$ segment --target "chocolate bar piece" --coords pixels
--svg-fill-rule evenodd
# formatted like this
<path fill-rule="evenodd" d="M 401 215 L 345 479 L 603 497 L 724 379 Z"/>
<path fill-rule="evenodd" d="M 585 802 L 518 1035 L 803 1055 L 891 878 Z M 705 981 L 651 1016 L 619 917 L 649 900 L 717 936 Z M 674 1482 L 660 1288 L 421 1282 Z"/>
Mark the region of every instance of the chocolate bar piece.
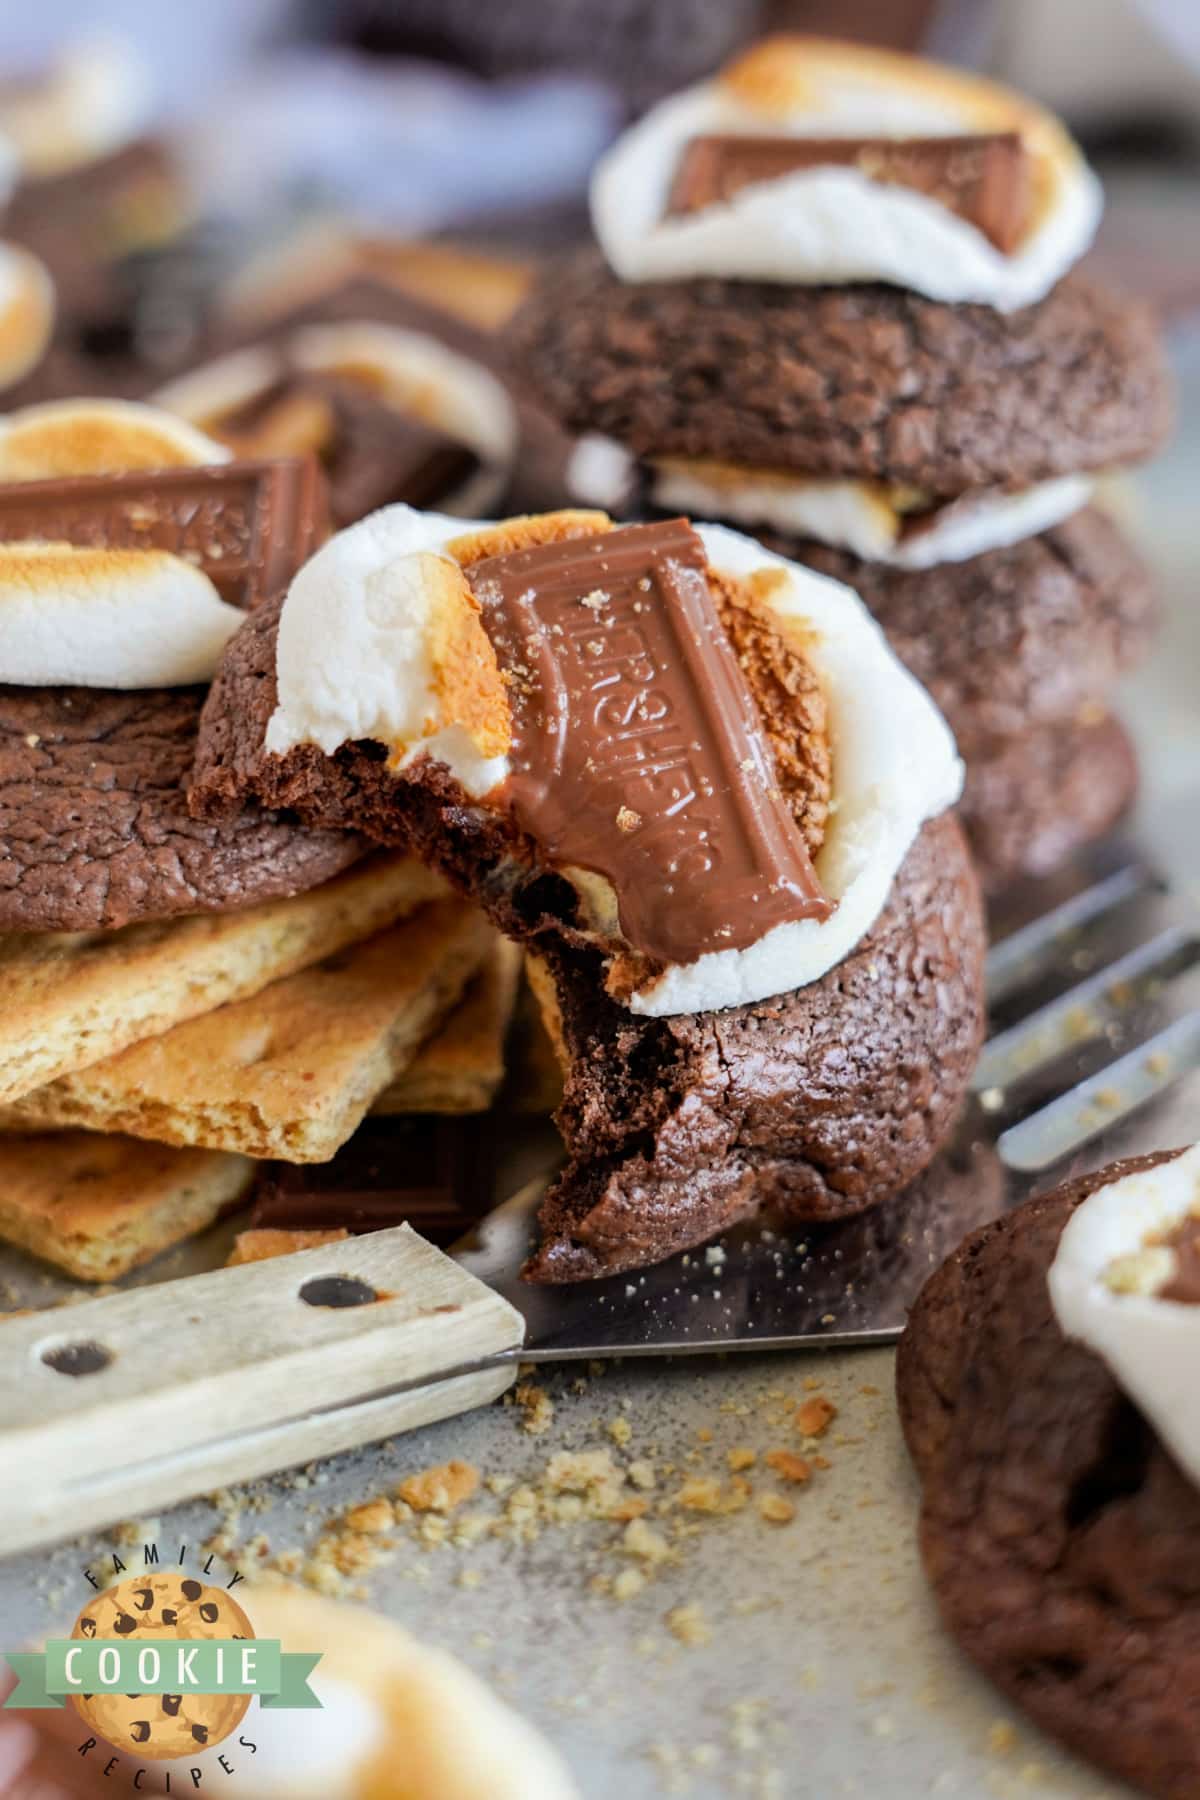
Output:
<path fill-rule="evenodd" d="M 487 1132 L 476 1119 L 466 1129 L 460 1120 L 431 1116 L 366 1120 L 328 1163 L 299 1166 L 273 1162 L 260 1167 L 252 1194 L 252 1229 L 345 1229 L 361 1234 L 407 1222 L 432 1242 L 449 1243 L 465 1233 L 491 1205 L 493 1180 L 487 1148 Z"/>
<path fill-rule="evenodd" d="M 674 519 L 529 548 L 480 560 L 467 573 L 508 684 L 514 735 L 504 796 L 517 821 L 554 863 L 598 872 L 615 891 L 623 933 L 647 956 L 668 964 L 688 964 L 707 952 L 743 949 L 783 922 L 829 916 L 830 904 L 819 885 L 801 832 L 781 795 L 752 692 L 715 613 L 703 542 L 684 519 Z"/>
<path fill-rule="evenodd" d="M 1030 160 L 1019 135 L 1015 133 L 899 139 L 708 135 L 691 140 L 680 159 L 668 202 L 667 215 L 686 214 L 727 200 L 746 187 L 800 171 L 832 166 L 856 168 L 872 180 L 915 189 L 977 227 L 1004 255 L 1014 252 L 1028 225 L 1032 201 Z"/>
<path fill-rule="evenodd" d="M 313 458 L 252 462 L 239 462 L 109 476 L 89 476 L 0 486 L 0 543 L 37 539 L 87 546 L 168 550 L 203 568 L 225 600 L 246 610 L 284 591 L 297 570 L 321 544 L 328 531 L 328 500 L 324 476 Z"/>

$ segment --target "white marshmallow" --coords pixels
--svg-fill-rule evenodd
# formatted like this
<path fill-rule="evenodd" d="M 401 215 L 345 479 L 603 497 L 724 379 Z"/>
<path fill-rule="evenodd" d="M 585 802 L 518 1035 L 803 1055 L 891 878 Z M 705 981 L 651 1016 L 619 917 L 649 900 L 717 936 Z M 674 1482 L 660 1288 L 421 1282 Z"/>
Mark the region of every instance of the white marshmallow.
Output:
<path fill-rule="evenodd" d="M 574 498 L 592 506 L 613 512 L 623 512 L 631 496 L 637 472 L 637 460 L 625 446 L 602 433 L 585 433 L 573 442 L 564 471 L 566 489 Z"/>
<path fill-rule="evenodd" d="M 278 704 L 266 730 L 266 749 L 279 755 L 301 743 L 313 742 L 329 754 L 346 742 L 367 738 L 406 748 L 405 762 L 425 751 L 442 761 L 469 795 L 480 798 L 503 780 L 509 769 L 506 757 L 482 758 L 461 729 L 442 730 L 429 639 L 435 592 L 426 577 L 426 556 L 443 554 L 446 543 L 472 527 L 462 520 L 398 505 L 381 510 L 331 538 L 294 578 L 282 611 L 277 644 Z"/>
<path fill-rule="evenodd" d="M 656 106 L 601 159 L 592 180 L 591 203 L 594 228 L 611 267 L 626 283 L 707 276 L 801 284 L 883 281 L 949 302 L 981 302 L 1007 312 L 1042 298 L 1089 247 L 1104 203 L 1099 185 L 1070 137 L 1051 116 L 988 82 L 907 59 L 817 44 L 807 56 L 804 96 L 785 110 L 764 110 L 718 78 L 688 90 Z M 978 228 L 916 190 L 871 180 L 857 169 L 828 167 L 796 172 L 745 187 L 728 200 L 685 215 L 664 216 L 677 166 L 689 140 L 704 134 L 778 134 L 802 137 L 903 137 L 966 134 L 1016 128 L 1037 160 L 1047 197 L 1025 240 L 1012 255 L 999 251 Z"/>
<path fill-rule="evenodd" d="M 885 488 L 865 482 L 797 477 L 782 471 L 760 471 L 672 459 L 651 465 L 651 497 L 656 507 L 700 517 L 719 517 L 752 527 L 771 528 L 851 551 L 860 558 L 910 570 L 924 570 L 1022 541 L 1064 520 L 1088 502 L 1094 485 L 1087 476 L 1069 475 L 1014 493 L 985 492 L 958 500 L 912 537 L 902 537 L 903 516 L 889 502 Z"/>
<path fill-rule="evenodd" d="M 515 451 L 516 427 L 514 408 L 505 387 L 482 365 L 451 350 L 431 335 L 369 321 L 315 325 L 298 329 L 289 340 L 288 351 L 297 368 L 313 371 L 331 370 L 358 364 L 375 371 L 386 380 L 386 395 L 399 407 L 425 419 L 470 446 L 483 460 L 507 466 Z"/>
<path fill-rule="evenodd" d="M 781 575 L 767 603 L 781 631 L 794 631 L 826 692 L 833 764 L 833 806 L 815 871 L 836 907 L 830 918 L 781 924 L 747 949 L 713 952 L 684 967 L 672 967 L 628 998 L 630 1010 L 652 1016 L 732 1006 L 801 987 L 819 978 L 852 950 L 874 923 L 921 825 L 956 802 L 964 774 L 948 728 L 929 697 L 896 657 L 857 595 L 844 586 L 770 554 L 754 541 L 719 526 L 696 526 L 713 568 L 741 578 L 769 569 Z M 295 578 L 283 608 L 277 646 L 278 707 L 268 726 L 265 748 L 276 754 L 310 741 L 330 754 L 345 742 L 370 737 L 405 749 L 400 768 L 424 752 L 443 762 L 469 795 L 480 799 L 508 774 L 508 758 L 481 759 L 461 729 L 441 730 L 426 630 L 432 601 L 421 553 L 445 554 L 446 543 L 464 532 L 464 522 L 399 506 L 385 509 L 333 538 Z"/>
<path fill-rule="evenodd" d="M 43 402 L 0 416 L 0 482 L 17 482 L 195 466 L 228 462 L 231 451 L 165 410 L 132 401 L 82 398 Z"/>
<path fill-rule="evenodd" d="M 97 34 L 76 39 L 66 47 L 42 80 L 0 96 L 0 132 L 13 145 L 22 172 L 34 178 L 58 175 L 121 149 L 147 127 L 152 109 L 152 85 L 148 66 L 133 41 L 124 37 Z"/>
<path fill-rule="evenodd" d="M 1142 1253 L 1150 1236 L 1170 1232 L 1200 1203 L 1200 1145 L 1145 1173 L 1130 1175 L 1096 1191 L 1075 1210 L 1063 1233 L 1048 1278 L 1053 1309 L 1064 1334 L 1083 1343 L 1106 1363 L 1115 1380 L 1145 1415 L 1186 1473 L 1200 1483 L 1200 1385 L 1195 1376 L 1200 1350 L 1200 1306 L 1157 1298 L 1154 1291 L 1116 1291 L 1105 1277 L 1115 1262 Z M 1162 1260 L 1152 1255 L 1146 1265 L 1153 1271 Z"/>
<path fill-rule="evenodd" d="M 206 573 L 167 551 L 82 548 L 56 543 L 20 542 L 0 545 L 0 681 L 22 685 L 78 685 L 97 688 L 133 689 L 203 683 L 212 679 L 224 647 L 245 616 L 221 599 Z"/>
<path fill-rule="evenodd" d="M 563 1761 L 540 1734 L 451 1653 L 420 1643 L 398 1624 L 360 1608 L 339 1604 L 291 1586 L 243 1589 L 241 1598 L 258 1637 L 279 1639 L 286 1653 L 321 1653 L 308 1683 L 321 1702 L 321 1710 L 280 1711 L 253 1706 L 235 1737 L 187 1760 L 212 1775 L 223 1791 L 260 1800 L 369 1800 L 385 1792 L 412 1800 L 578 1800 L 578 1792 Z M 238 1745 L 239 1736 L 257 1745 L 253 1755 Z M 231 1775 L 216 1762 L 221 1753 L 234 1770 Z"/>

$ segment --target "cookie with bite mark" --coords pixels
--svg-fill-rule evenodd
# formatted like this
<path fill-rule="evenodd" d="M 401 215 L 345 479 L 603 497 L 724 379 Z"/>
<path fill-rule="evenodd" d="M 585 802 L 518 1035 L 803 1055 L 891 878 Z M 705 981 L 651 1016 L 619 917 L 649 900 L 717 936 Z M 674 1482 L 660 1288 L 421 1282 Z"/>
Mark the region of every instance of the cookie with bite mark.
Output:
<path fill-rule="evenodd" d="M 313 563 L 282 606 L 260 606 L 228 646 L 203 721 L 191 803 L 202 817 L 234 817 L 248 799 L 288 807 L 322 828 L 346 824 L 417 851 L 545 961 L 555 987 L 570 1071 L 560 1122 L 572 1161 L 543 1210 L 544 1246 L 529 1269 L 534 1280 L 574 1280 L 656 1262 L 771 1204 L 793 1220 L 847 1216 L 901 1190 L 946 1138 L 981 1040 L 983 927 L 978 891 L 958 826 L 940 814 L 958 793 L 958 765 L 944 725 L 849 591 L 807 575 L 734 534 L 675 521 L 618 530 L 599 514 L 556 514 L 467 532 L 396 508 L 335 540 L 323 570 Z M 342 626 L 317 675 L 302 655 L 309 603 Z M 656 636 L 673 607 L 691 607 L 689 633 L 666 652 Z M 746 843 L 786 841 L 766 869 L 747 861 Z M 740 778 L 755 785 L 743 811 L 730 798 Z M 692 691 L 669 659 L 700 665 Z M 815 885 L 799 891 L 804 859 Z"/>

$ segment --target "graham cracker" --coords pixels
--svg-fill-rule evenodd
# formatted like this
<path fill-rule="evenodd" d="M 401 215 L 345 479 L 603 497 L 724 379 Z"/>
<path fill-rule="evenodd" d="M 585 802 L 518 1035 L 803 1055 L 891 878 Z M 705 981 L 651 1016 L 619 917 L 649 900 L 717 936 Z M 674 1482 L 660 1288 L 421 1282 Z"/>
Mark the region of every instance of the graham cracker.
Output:
<path fill-rule="evenodd" d="M 110 1282 L 208 1227 L 220 1213 L 245 1197 L 254 1177 L 254 1164 L 244 1156 L 203 1149 L 179 1149 L 120 1136 L 67 1130 L 0 1141 L 0 1237 L 86 1282 Z"/>
<path fill-rule="evenodd" d="M 75 1125 L 181 1145 L 198 1145 L 298 1163 L 326 1161 L 353 1132 L 376 1097 L 408 1064 L 430 1032 L 441 1023 L 488 952 L 493 932 L 476 909 L 459 900 L 434 901 L 399 924 L 266 988 L 251 998 L 224 1006 L 28 1095 L 6 1111 L 9 1125 Z"/>
<path fill-rule="evenodd" d="M 484 964 L 467 989 L 458 1007 L 422 1048 L 408 1068 L 377 1097 L 371 1110 L 375 1114 L 443 1113 L 470 1114 L 488 1110 L 505 1074 L 505 1043 L 514 1008 L 521 967 L 521 951 L 508 940 L 496 936 Z"/>
<path fill-rule="evenodd" d="M 16 1099 L 68 1073 L 114 1056 L 130 1045 L 247 995 L 386 927 L 445 890 L 444 882 L 413 860 L 389 854 L 361 862 L 316 890 L 235 912 L 134 924 L 115 931 L 80 933 L 12 933 L 0 935 L 0 1104 Z"/>
<path fill-rule="evenodd" d="M 323 1246 L 348 1239 L 351 1234 L 344 1228 L 326 1230 L 308 1229 L 256 1228 L 239 1233 L 236 1237 L 234 1247 L 226 1261 L 226 1267 L 240 1266 Z"/>

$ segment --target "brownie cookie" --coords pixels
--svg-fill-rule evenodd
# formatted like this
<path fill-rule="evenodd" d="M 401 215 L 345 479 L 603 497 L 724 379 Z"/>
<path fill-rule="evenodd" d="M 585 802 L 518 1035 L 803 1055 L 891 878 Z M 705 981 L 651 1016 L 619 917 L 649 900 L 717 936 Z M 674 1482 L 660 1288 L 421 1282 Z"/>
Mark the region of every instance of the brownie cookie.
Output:
<path fill-rule="evenodd" d="M 556 1118 L 571 1157 L 541 1210 L 542 1243 L 526 1272 L 533 1281 L 565 1282 L 632 1270 L 697 1244 L 768 1207 L 789 1224 L 842 1219 L 862 1211 L 916 1179 L 944 1141 L 982 1043 L 984 933 L 976 883 L 959 826 L 946 815 L 924 827 L 903 864 L 883 913 L 856 949 L 825 977 L 793 992 L 724 1011 L 649 1018 L 635 1016 L 605 995 L 593 954 L 548 941 L 543 947 L 554 978 L 568 1068 L 563 1103 Z"/>
<path fill-rule="evenodd" d="M 1062 1232 L 1077 1207 L 1104 1186 L 1169 1160 L 1153 1155 L 1072 1181 L 974 1234 L 922 1291 L 899 1349 L 897 1391 L 903 1427 L 923 1488 L 920 1549 L 946 1625 L 963 1649 L 1005 1693 L 1051 1734 L 1141 1790 L 1171 1800 L 1190 1800 L 1200 1789 L 1200 1493 L 1096 1354 L 1063 1338 L 1046 1283 Z"/>
<path fill-rule="evenodd" d="M 0 931 L 82 931 L 120 927 L 135 920 L 237 908 L 304 891 L 330 878 L 362 854 L 362 842 L 345 834 L 304 830 L 285 817 L 250 808 L 233 821 L 205 825 L 189 816 L 185 794 L 205 690 L 172 687 L 138 691 L 0 686 Z"/>
<path fill-rule="evenodd" d="M 1108 832 L 1131 806 L 1138 786 L 1138 766 L 1133 744 L 1121 723 L 1110 715 L 1043 726 L 977 747 L 969 760 L 960 812 L 985 889 L 991 893 L 1022 877 L 1045 875 L 1083 846 Z"/>
<path fill-rule="evenodd" d="M 623 284 L 593 252 L 552 265 L 510 328 L 514 356 L 539 398 L 569 429 L 604 433 L 639 455 L 683 455 L 816 475 L 910 484 L 933 496 L 951 496 L 975 487 L 1029 485 L 1052 477 L 1134 461 L 1149 454 L 1163 438 L 1171 416 L 1167 373 L 1150 315 L 1076 275 L 1068 276 L 1040 302 L 1008 315 L 979 304 L 949 305 L 882 284 L 831 288 L 719 279 Z"/>
<path fill-rule="evenodd" d="M 1029 727 L 1072 719 L 1082 706 L 1108 693 L 1116 679 L 1139 662 L 1151 642 L 1158 615 L 1150 574 L 1105 513 L 1090 506 L 1040 535 L 960 561 L 915 571 L 862 560 L 845 551 L 764 531 L 757 534 L 767 546 L 854 587 L 884 628 L 894 649 L 938 703 L 967 759 L 988 740 L 1025 732 Z"/>

